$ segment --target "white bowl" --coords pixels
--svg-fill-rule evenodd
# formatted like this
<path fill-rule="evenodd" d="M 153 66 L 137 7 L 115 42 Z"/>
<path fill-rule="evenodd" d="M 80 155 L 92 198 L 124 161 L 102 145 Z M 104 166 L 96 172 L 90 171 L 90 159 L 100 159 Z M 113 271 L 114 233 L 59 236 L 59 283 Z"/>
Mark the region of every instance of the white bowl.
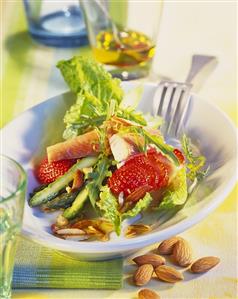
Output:
<path fill-rule="evenodd" d="M 200 150 L 207 158 L 208 163 L 211 167 L 211 174 L 199 187 L 186 206 L 171 219 L 148 234 L 131 239 L 127 239 L 122 236 L 118 238 L 114 236 L 109 242 L 77 242 L 59 239 L 50 233 L 50 226 L 55 220 L 56 214 L 44 214 L 35 208 L 30 208 L 26 202 L 22 234 L 28 238 L 43 245 L 83 259 L 94 260 L 107 259 L 127 255 L 147 245 L 160 241 L 184 231 L 200 221 L 214 210 L 227 196 L 234 186 L 236 179 L 236 129 L 227 116 L 212 104 L 193 94 L 191 101 L 191 112 L 185 124 L 185 132 L 194 140 L 198 142 Z M 28 194 L 37 184 L 32 173 L 34 162 L 45 155 L 45 147 L 60 140 L 64 129 L 63 118 L 66 109 L 74 102 L 75 98 L 70 92 L 56 96 L 24 112 L 1 130 L 3 145 L 3 153 L 20 162 L 28 173 Z M 144 112 L 151 112 L 153 95 L 156 87 L 154 84 L 145 84 L 143 94 L 138 109 Z M 135 83 L 123 83 L 123 89 L 128 90 L 135 87 Z"/>

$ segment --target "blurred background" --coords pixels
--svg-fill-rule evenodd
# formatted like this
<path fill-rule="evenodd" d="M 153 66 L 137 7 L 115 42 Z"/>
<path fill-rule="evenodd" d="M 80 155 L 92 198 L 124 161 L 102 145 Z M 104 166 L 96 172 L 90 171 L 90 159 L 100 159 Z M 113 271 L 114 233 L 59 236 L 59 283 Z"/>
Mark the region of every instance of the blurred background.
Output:
<path fill-rule="evenodd" d="M 153 41 L 151 50 L 155 44 L 155 52 L 151 67 L 152 76 L 147 74 L 142 80 L 147 81 L 151 80 L 158 81 L 161 75 L 177 80 L 184 80 L 187 74 L 193 54 L 204 54 L 217 56 L 219 63 L 201 90 L 200 95 L 216 103 L 234 119 L 236 118 L 234 106 L 236 102 L 237 64 L 236 58 L 237 54 L 237 5 L 235 1 L 143 1 L 130 1 L 130 9 L 126 13 L 132 24 L 138 24 L 136 30 L 147 34 L 141 40 L 149 43 Z M 22 111 L 48 98 L 65 91 L 67 88 L 55 66 L 58 60 L 70 58 L 74 55 L 80 55 L 93 56 L 93 52 L 87 40 L 87 32 L 85 27 L 78 46 L 78 44 L 71 45 L 66 42 L 60 47 L 54 47 L 46 46 L 33 40 L 28 31 L 28 25 L 23 0 L 4 0 L 1 5 L 1 14 L 2 32 L 1 36 L 2 50 L 2 67 L 1 78 L 3 90 L 3 113 L 2 126 Z M 127 1 L 105 1 L 100 1 L 107 7 L 111 17 L 118 23 L 125 15 L 125 9 Z M 54 25 L 55 30 L 64 30 L 63 22 Z M 38 3 L 44 0 L 28 0 L 28 6 L 32 3 Z M 153 37 L 149 36 L 148 25 L 153 32 Z M 81 1 L 82 6 L 84 2 L 88 3 L 91 1 Z M 109 18 L 109 25 L 114 29 Z M 101 11 L 105 18 L 109 17 Z M 92 39 L 90 35 L 90 43 L 92 46 Z M 61 1 L 52 1 L 56 4 Z M 93 29 L 88 28 L 91 34 Z M 119 35 L 121 41 L 123 35 Z M 89 12 L 94 8 L 90 7 Z M 144 41 L 148 36 L 149 40 Z M 85 25 L 77 24 L 84 27 Z"/>

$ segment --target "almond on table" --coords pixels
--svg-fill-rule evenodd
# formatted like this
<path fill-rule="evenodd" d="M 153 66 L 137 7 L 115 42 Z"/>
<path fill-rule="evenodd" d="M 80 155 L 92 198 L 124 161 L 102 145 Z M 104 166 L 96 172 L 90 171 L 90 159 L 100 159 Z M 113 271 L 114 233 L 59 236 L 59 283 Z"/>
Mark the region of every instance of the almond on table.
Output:
<path fill-rule="evenodd" d="M 210 256 L 206 257 L 204 257 L 199 259 L 193 263 L 190 269 L 191 269 L 191 272 L 196 273 L 201 273 L 206 272 L 214 267 L 218 264 L 219 264 L 220 260 L 218 257 Z"/>
<path fill-rule="evenodd" d="M 139 291 L 138 294 L 138 299 L 160 299 L 160 296 L 155 291 L 148 289 L 143 289 Z"/>
<path fill-rule="evenodd" d="M 171 283 L 175 283 L 184 279 L 183 274 L 175 269 L 169 266 L 163 265 L 155 268 L 155 271 L 156 275 L 160 280 Z"/>
<path fill-rule="evenodd" d="M 139 267 L 134 274 L 134 281 L 135 285 L 140 286 L 142 286 L 148 283 L 150 280 L 152 276 L 154 269 L 152 265 L 148 264 L 144 264 Z"/>
<path fill-rule="evenodd" d="M 186 267 L 192 263 L 192 251 L 191 247 L 187 241 L 182 239 L 176 242 L 173 248 L 172 257 L 175 263 L 180 266 L 182 267 Z"/>
<path fill-rule="evenodd" d="M 179 241 L 177 240 L 183 239 L 180 237 L 174 236 L 176 237 L 172 237 L 166 240 L 165 240 L 161 243 L 160 244 L 158 248 L 158 252 L 161 254 L 165 255 L 169 255 L 172 254 L 173 249 L 174 245 Z"/>
<path fill-rule="evenodd" d="M 165 259 L 161 256 L 154 254 L 147 254 L 139 256 L 138 256 L 133 259 L 133 260 L 137 265 L 150 264 L 154 267 L 156 267 L 165 264 Z"/>

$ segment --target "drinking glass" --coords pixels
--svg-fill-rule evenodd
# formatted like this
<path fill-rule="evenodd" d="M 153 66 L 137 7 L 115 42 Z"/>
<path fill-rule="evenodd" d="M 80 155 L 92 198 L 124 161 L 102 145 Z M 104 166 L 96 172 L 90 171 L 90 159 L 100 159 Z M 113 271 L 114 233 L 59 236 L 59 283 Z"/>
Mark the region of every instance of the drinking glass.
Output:
<path fill-rule="evenodd" d="M 25 199 L 26 183 L 26 175 L 22 167 L 15 161 L 5 156 L 0 155 L 0 247 L 1 251 L 0 260 L 0 299 L 6 299 L 11 298 L 11 285 L 13 270 L 16 247 L 16 237 L 21 229 Z"/>
<path fill-rule="evenodd" d="M 163 5 L 161 0 L 151 1 L 139 1 L 129 0 L 125 1 L 101 0 L 80 0 L 81 5 L 83 12 L 87 29 L 89 41 L 92 48 L 93 54 L 96 60 L 106 65 L 107 70 L 111 72 L 113 76 L 118 77 L 123 80 L 127 80 L 136 79 L 147 76 L 149 73 L 155 49 L 161 15 Z"/>
<path fill-rule="evenodd" d="M 88 43 L 87 34 L 83 17 L 78 0 L 23 0 L 24 2 L 26 16 L 27 18 L 29 31 L 33 39 L 48 46 L 63 47 L 76 47 L 84 45 Z"/>

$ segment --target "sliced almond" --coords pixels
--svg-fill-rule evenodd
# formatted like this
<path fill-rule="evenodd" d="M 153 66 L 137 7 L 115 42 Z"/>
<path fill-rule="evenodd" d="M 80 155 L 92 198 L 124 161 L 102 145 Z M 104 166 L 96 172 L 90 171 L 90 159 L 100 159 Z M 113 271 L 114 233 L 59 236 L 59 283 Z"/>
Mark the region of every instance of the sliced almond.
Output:
<path fill-rule="evenodd" d="M 81 219 L 83 220 L 79 220 L 71 225 L 73 229 L 74 228 L 84 229 L 87 228 L 89 226 L 94 224 L 94 221 L 91 219 Z"/>
<path fill-rule="evenodd" d="M 152 230 L 151 226 L 142 224 L 134 224 L 136 225 L 131 225 L 127 227 L 127 232 L 126 230 L 125 236 L 128 238 L 130 238 L 147 233 L 148 232 Z"/>
<path fill-rule="evenodd" d="M 180 272 L 173 268 L 169 266 L 162 265 L 155 268 L 155 272 L 158 278 L 163 281 L 171 283 L 175 283 L 184 279 L 183 275 Z"/>
<path fill-rule="evenodd" d="M 176 236 L 171 238 L 170 238 L 164 241 L 159 245 L 158 250 L 159 253 L 164 255 L 168 255 L 172 254 L 173 248 L 173 246 L 178 242 L 176 241 L 183 239 L 181 238 Z"/>
<path fill-rule="evenodd" d="M 137 265 L 150 264 L 154 267 L 156 267 L 165 264 L 165 260 L 162 256 L 154 254 L 147 254 L 139 256 L 138 256 L 133 259 L 133 260 Z"/>
<path fill-rule="evenodd" d="M 148 289 L 143 289 L 139 291 L 138 294 L 138 299 L 160 299 L 160 297 L 155 291 Z"/>
<path fill-rule="evenodd" d="M 220 261 L 221 260 L 217 257 L 209 256 L 208 257 L 204 257 L 199 259 L 193 263 L 191 267 L 191 271 L 194 273 L 201 273 L 206 272 L 216 266 Z"/>
<path fill-rule="evenodd" d="M 89 237 L 85 235 L 63 235 L 64 239 L 74 241 L 80 241 L 87 240 Z"/>
<path fill-rule="evenodd" d="M 173 261 L 178 265 L 182 267 L 186 267 L 190 265 L 192 262 L 192 250 L 189 244 L 186 240 L 180 239 L 182 240 L 178 240 L 173 247 L 173 251 L 172 256 Z"/>
<path fill-rule="evenodd" d="M 87 226 L 89 227 L 85 228 L 86 233 L 90 236 L 100 240 L 102 241 L 106 241 L 108 240 L 108 236 L 97 227 L 91 226 Z"/>
<path fill-rule="evenodd" d="M 134 274 L 133 280 L 134 278 L 134 283 L 138 286 L 142 286 L 146 284 L 150 281 L 151 278 L 153 273 L 153 269 L 154 269 L 152 265 L 150 264 L 144 264 L 139 267 Z"/>
<path fill-rule="evenodd" d="M 60 229 L 56 231 L 57 234 L 64 235 L 83 235 L 86 233 L 83 230 L 75 228 L 63 228 L 65 229 Z"/>

